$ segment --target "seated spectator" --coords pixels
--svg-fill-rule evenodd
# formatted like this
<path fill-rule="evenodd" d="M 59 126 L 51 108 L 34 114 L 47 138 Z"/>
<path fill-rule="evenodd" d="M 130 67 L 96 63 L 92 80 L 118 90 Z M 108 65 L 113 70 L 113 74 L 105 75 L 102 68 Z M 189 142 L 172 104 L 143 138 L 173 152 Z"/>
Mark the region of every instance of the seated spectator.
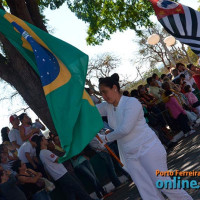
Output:
<path fill-rule="evenodd" d="M 32 121 L 30 117 L 27 117 L 29 116 L 25 113 L 21 113 L 23 114 L 19 115 L 19 119 L 21 122 L 22 123 L 20 127 L 19 128 L 21 138 L 23 142 L 27 141 L 31 136 L 32 138 L 32 135 L 36 133 L 39 134 L 40 130 L 41 129 L 36 128 L 32 128 Z"/>
<path fill-rule="evenodd" d="M 139 99 L 138 91 L 139 90 L 135 89 L 131 91 L 131 97 L 135 97 L 135 98 Z"/>
<path fill-rule="evenodd" d="M 0 147 L 0 153 L 5 155 L 8 159 L 9 161 L 13 161 L 18 160 L 18 159 L 17 155 L 13 152 L 10 151 L 7 146 L 9 145 L 1 144 Z"/>
<path fill-rule="evenodd" d="M 171 70 L 172 76 L 173 74 L 173 80 L 172 78 L 173 83 L 178 77 L 179 79 L 179 73 L 178 69 L 175 68 Z"/>
<path fill-rule="evenodd" d="M 86 193 L 73 176 L 72 176 L 68 173 L 66 168 L 62 165 L 64 164 L 58 163 L 58 161 L 59 157 L 58 157 L 50 151 L 48 150 L 47 149 L 48 142 L 44 137 L 38 136 L 37 147 L 37 154 L 42 162 L 44 166 L 47 171 L 51 176 L 55 182 L 62 191 L 65 196 L 65 198 L 71 200 L 75 198 L 75 196 L 82 200 L 92 200 L 92 198 Z"/>
<path fill-rule="evenodd" d="M 177 78 L 175 82 L 175 83 L 177 90 L 175 91 L 182 93 L 184 93 L 183 82 L 184 81 L 180 78 Z"/>
<path fill-rule="evenodd" d="M 147 105 L 149 109 L 151 108 L 156 104 L 157 100 L 156 98 L 146 92 L 145 87 L 143 85 L 139 85 L 141 86 L 138 86 L 138 90 L 139 98 L 140 102 L 141 102 Z"/>
<path fill-rule="evenodd" d="M 33 169 L 37 169 L 39 164 L 39 162 L 36 156 L 36 145 L 37 147 L 36 141 L 38 136 L 36 135 L 33 136 L 33 137 L 29 139 L 30 140 L 22 144 L 19 150 L 18 154 L 19 158 L 22 162 L 26 164 L 27 167 Z"/>
<path fill-rule="evenodd" d="M 166 77 L 163 79 L 163 83 L 166 82 L 168 82 L 170 86 L 170 88 L 174 90 L 175 91 L 179 92 L 179 87 L 177 87 L 175 83 L 171 81 L 168 77 Z M 175 82 L 176 82 L 178 78 L 177 78 Z"/>
<path fill-rule="evenodd" d="M 7 144 L 11 143 L 10 142 L 8 135 L 8 134 L 10 130 L 8 127 L 3 127 L 1 130 L 2 143 Z"/>
<path fill-rule="evenodd" d="M 185 111 L 181 105 L 178 102 L 174 95 L 170 90 L 166 90 L 165 92 L 165 96 L 170 98 L 169 99 L 167 103 L 166 101 L 166 105 L 165 103 L 167 109 L 168 109 L 171 114 L 171 115 L 176 121 L 179 124 L 180 128 L 183 132 L 185 136 L 186 137 L 191 134 L 195 132 L 194 130 L 191 130 L 190 126 L 188 124 L 189 120 Z"/>
<path fill-rule="evenodd" d="M 163 79 L 168 76 L 166 74 L 162 74 L 161 76 L 161 80 L 163 83 Z"/>
<path fill-rule="evenodd" d="M 155 72 L 152 76 L 152 77 L 157 83 L 160 88 L 162 85 L 161 81 L 160 81 L 158 76 Z"/>
<path fill-rule="evenodd" d="M 194 108 L 198 115 L 200 115 L 200 102 L 196 96 L 192 93 L 192 90 L 190 85 L 186 85 L 184 89 L 185 91 L 185 96 L 186 96 L 191 107 Z"/>
<path fill-rule="evenodd" d="M 187 104 L 184 98 L 183 99 L 183 95 L 175 90 L 172 89 L 169 83 L 170 82 L 165 82 L 162 84 L 162 88 L 166 91 L 169 91 L 170 90 L 174 95 L 181 106 L 185 104 Z M 163 93 L 162 96 L 162 101 L 165 103 L 169 101 L 169 96 L 166 96 L 166 93 Z"/>
<path fill-rule="evenodd" d="M 184 74 L 185 78 L 185 80 L 187 83 L 188 84 L 189 84 L 192 88 L 195 83 L 195 81 L 193 77 L 192 76 L 193 72 L 191 70 L 187 69 L 183 63 L 177 63 L 176 66 L 176 70 L 177 68 L 181 76 L 181 74 Z"/>
<path fill-rule="evenodd" d="M 194 89 L 195 90 L 190 82 L 191 81 L 187 81 L 184 74 L 180 74 L 180 80 L 181 78 L 182 82 L 186 82 L 186 85 L 189 85 L 191 88 L 193 93 Z"/>
<path fill-rule="evenodd" d="M 97 177 L 91 164 L 84 155 L 79 155 L 72 158 L 71 161 L 76 173 L 79 174 L 80 174 L 88 179 L 94 187 L 95 191 L 96 194 L 98 198 L 101 198 L 107 194 L 106 192 L 101 185 Z"/>
<path fill-rule="evenodd" d="M 162 88 L 158 87 L 156 83 L 155 84 L 155 80 L 151 77 L 149 77 L 148 79 L 147 77 L 147 82 L 149 85 L 149 94 L 153 95 L 158 101 L 157 100 L 157 104 L 159 102 L 161 102 L 161 96 L 164 91 Z"/>
<path fill-rule="evenodd" d="M 17 180 L 13 174 L 9 171 L 4 170 L 2 171 L 1 169 L 0 174 L 0 188 L 2 196 L 7 200 L 27 200 L 26 196 L 25 195 L 19 188 L 17 185 Z"/>
<path fill-rule="evenodd" d="M 4 170 L 8 170 L 15 174 L 15 172 L 13 172 L 12 168 L 14 161 L 10 161 L 8 158 L 7 154 L 2 152 L 1 154 L 0 152 L 0 165 Z"/>
<path fill-rule="evenodd" d="M 45 184 L 43 180 L 40 178 L 42 178 L 42 174 L 26 167 L 26 164 L 25 164 L 19 160 L 13 164 L 12 170 L 13 169 L 16 173 L 17 171 L 17 178 L 19 182 L 20 186 L 20 187 L 26 196 L 27 200 L 50 200 L 50 196 L 48 194 L 45 190 Z"/>
<path fill-rule="evenodd" d="M 126 90 L 123 92 L 124 97 L 125 96 L 130 96 L 129 92 Z"/>
<path fill-rule="evenodd" d="M 18 115 L 11 115 L 10 118 L 10 122 L 12 125 L 13 126 L 8 135 L 8 136 L 10 140 L 10 141 L 15 149 L 19 149 L 20 147 L 23 143 L 23 142 L 20 135 L 19 128 L 19 120 L 17 116 Z"/>

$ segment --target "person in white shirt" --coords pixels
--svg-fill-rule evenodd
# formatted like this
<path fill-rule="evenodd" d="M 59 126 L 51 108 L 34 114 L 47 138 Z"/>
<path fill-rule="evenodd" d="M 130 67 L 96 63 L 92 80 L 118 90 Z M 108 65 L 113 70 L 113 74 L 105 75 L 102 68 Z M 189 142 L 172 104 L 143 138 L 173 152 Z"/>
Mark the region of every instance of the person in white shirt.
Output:
<path fill-rule="evenodd" d="M 22 141 L 26 142 L 24 141 L 26 141 L 34 135 L 32 134 L 37 134 L 35 133 L 39 134 L 40 129 L 38 128 L 33 128 L 32 125 L 32 121 L 30 117 L 25 113 L 23 113 L 19 115 L 19 119 L 21 122 L 21 126 L 19 128 L 20 134 Z"/>
<path fill-rule="evenodd" d="M 38 136 L 37 135 L 33 135 L 27 142 L 23 143 L 19 149 L 18 154 L 19 159 L 24 163 L 25 163 L 27 167 L 35 170 L 38 168 L 39 162 L 39 161 L 36 156 L 36 149 L 37 143 L 36 145 L 36 140 Z"/>
<path fill-rule="evenodd" d="M 92 199 L 84 190 L 79 184 L 74 177 L 69 174 L 67 170 L 63 165 L 64 164 L 58 163 L 59 156 L 58 158 L 54 153 L 50 152 L 52 151 L 47 150 L 48 141 L 44 137 L 38 136 L 37 145 L 37 154 L 42 162 L 44 166 L 44 167 L 56 183 L 60 188 L 63 193 L 68 200 L 75 200 L 75 196 L 82 200 L 92 200 Z"/>
<path fill-rule="evenodd" d="M 19 120 L 17 115 L 11 115 L 10 118 L 10 122 L 13 126 L 8 135 L 8 136 L 10 140 L 10 141 L 15 148 L 15 149 L 19 149 L 20 147 L 23 143 L 23 142 L 20 135 L 19 128 Z"/>
<path fill-rule="evenodd" d="M 39 134 L 37 135 L 42 136 L 44 135 L 42 133 L 41 130 L 45 131 L 47 129 L 45 127 L 39 119 L 37 119 L 36 118 L 35 123 L 32 124 L 32 128 L 36 128 L 39 129 Z"/>
<path fill-rule="evenodd" d="M 185 80 L 190 86 L 191 84 L 192 89 L 194 87 L 192 86 L 196 83 L 195 82 L 194 78 L 193 78 L 191 73 L 190 72 L 185 66 L 185 65 L 181 63 L 177 63 L 176 65 L 176 69 L 179 71 L 179 75 L 184 74 L 185 76 Z"/>
<path fill-rule="evenodd" d="M 137 187 L 143 200 L 162 200 L 166 199 L 162 195 L 161 191 L 170 199 L 191 200 L 192 198 L 187 192 L 181 189 L 164 189 L 158 190 L 155 183 L 159 180 L 163 181 L 167 180 L 171 181 L 170 177 L 166 176 L 156 176 L 156 170 L 164 171 L 168 171 L 167 164 L 167 157 L 165 149 L 155 134 L 145 121 L 143 110 L 141 103 L 136 98 L 122 96 L 120 92 L 119 79 L 118 73 L 108 77 L 99 79 L 99 88 L 103 98 L 106 102 L 97 105 L 98 110 L 102 116 L 107 116 L 109 125 L 114 131 L 107 131 L 107 135 L 100 137 L 105 142 L 110 142 L 117 140 L 118 147 L 121 161 L 124 165 Z"/>

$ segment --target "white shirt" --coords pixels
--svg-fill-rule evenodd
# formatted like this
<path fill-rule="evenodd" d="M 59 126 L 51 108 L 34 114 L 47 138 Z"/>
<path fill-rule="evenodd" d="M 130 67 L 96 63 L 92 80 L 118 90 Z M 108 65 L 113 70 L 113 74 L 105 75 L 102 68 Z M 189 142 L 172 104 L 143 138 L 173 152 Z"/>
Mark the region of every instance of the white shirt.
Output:
<path fill-rule="evenodd" d="M 185 75 L 185 80 L 188 86 L 189 85 L 190 85 L 192 89 L 192 91 L 194 91 L 193 84 L 195 83 L 194 79 L 187 70 L 185 70 L 178 75 L 183 74 Z"/>
<path fill-rule="evenodd" d="M 154 144 L 154 141 L 158 141 L 157 137 L 150 127 L 148 126 L 144 117 L 143 109 L 141 104 L 136 98 L 130 97 L 122 96 L 116 109 L 114 109 L 114 106 L 106 102 L 96 105 L 99 111 L 102 116 L 107 116 L 109 126 L 115 130 L 106 136 L 109 142 L 117 140 L 121 160 L 125 159 L 121 157 L 131 158 L 138 157 L 141 146 L 145 144 L 149 143 L 147 149 Z M 153 142 L 148 143 L 152 140 Z"/>
<path fill-rule="evenodd" d="M 10 142 L 15 142 L 15 140 L 17 144 L 21 146 L 23 143 L 22 139 L 21 138 L 19 130 L 17 129 L 12 128 L 9 133 L 8 135 Z"/>
<path fill-rule="evenodd" d="M 32 146 L 30 142 L 27 142 L 23 143 L 19 149 L 18 154 L 19 159 L 24 163 L 29 163 L 29 162 L 26 157 L 25 153 L 30 153 L 30 157 L 32 158 L 36 156 L 36 149 L 33 147 Z"/>
<path fill-rule="evenodd" d="M 67 171 L 65 167 L 60 163 L 56 163 L 55 161 L 57 158 L 57 156 L 50 151 L 45 149 L 42 149 L 40 152 L 40 159 L 42 162 L 45 168 L 51 176 L 55 181 L 59 179 L 65 174 L 67 173 Z"/>
<path fill-rule="evenodd" d="M 41 123 L 36 121 L 36 122 L 32 124 L 32 128 L 36 128 L 41 129 L 42 127 L 43 127 Z M 39 136 L 43 136 L 42 132 L 41 131 L 40 129 L 39 133 Z"/>

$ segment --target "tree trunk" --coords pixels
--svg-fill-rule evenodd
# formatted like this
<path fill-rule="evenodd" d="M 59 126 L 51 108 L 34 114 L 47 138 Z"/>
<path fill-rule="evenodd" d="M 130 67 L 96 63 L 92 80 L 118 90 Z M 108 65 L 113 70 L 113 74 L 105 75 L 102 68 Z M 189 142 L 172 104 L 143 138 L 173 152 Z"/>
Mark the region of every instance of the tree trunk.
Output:
<path fill-rule="evenodd" d="M 56 132 L 48 107 L 43 90 L 39 76 L 35 72 L 25 59 L 21 55 L 4 36 L 0 33 L 0 41 L 2 42 L 4 50 L 6 54 L 6 58 L 0 55 L 0 77 L 7 82 L 14 86 L 19 93 L 25 101 L 36 114 L 45 124 L 51 131 Z M 18 10 L 16 3 L 18 1 L 18 7 L 20 2 L 23 4 L 22 0 L 6 0 L 9 6 L 15 6 L 9 9 L 14 12 Z M 24 16 L 24 18 L 28 19 L 29 12 L 20 13 L 20 16 Z M 25 11 L 21 9 L 21 12 Z M 31 19 L 29 22 L 33 20 Z"/>

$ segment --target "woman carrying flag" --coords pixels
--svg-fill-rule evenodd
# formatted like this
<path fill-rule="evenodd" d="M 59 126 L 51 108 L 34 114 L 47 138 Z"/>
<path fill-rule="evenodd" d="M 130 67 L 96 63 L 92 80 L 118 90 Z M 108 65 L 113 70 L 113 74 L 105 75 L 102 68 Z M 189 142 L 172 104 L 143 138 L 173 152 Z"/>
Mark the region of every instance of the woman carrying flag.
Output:
<path fill-rule="evenodd" d="M 97 105 L 98 110 L 102 116 L 107 116 L 109 125 L 114 131 L 107 131 L 107 135 L 100 137 L 105 142 L 111 142 L 117 140 L 121 160 L 137 187 L 143 200 L 162 200 L 166 199 L 162 196 L 161 191 L 170 199 L 177 200 L 191 200 L 192 198 L 187 192 L 182 189 L 166 189 L 158 190 L 155 183 L 159 180 L 164 182 L 166 180 L 172 180 L 167 176 L 156 176 L 156 170 L 164 171 L 168 171 L 167 164 L 167 157 L 165 149 L 153 131 L 150 129 L 145 120 L 141 103 L 136 98 L 122 96 L 120 92 L 119 79 L 118 74 L 114 74 L 110 77 L 108 77 L 99 79 L 99 88 L 103 97 L 106 102 Z"/>

